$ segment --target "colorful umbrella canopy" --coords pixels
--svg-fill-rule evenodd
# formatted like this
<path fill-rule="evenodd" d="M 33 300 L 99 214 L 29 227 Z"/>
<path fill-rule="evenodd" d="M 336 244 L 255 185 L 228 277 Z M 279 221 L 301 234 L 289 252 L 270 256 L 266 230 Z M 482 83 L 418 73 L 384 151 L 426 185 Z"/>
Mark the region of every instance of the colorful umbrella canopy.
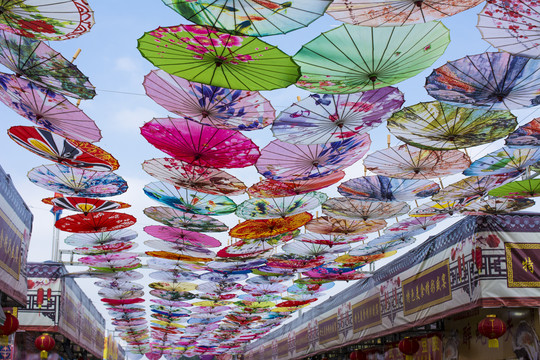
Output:
<path fill-rule="evenodd" d="M 385 176 L 377 175 L 375 176 L 366 176 L 352 179 L 342 183 L 338 188 L 338 192 L 342 195 L 346 197 L 359 200 L 378 201 L 407 201 L 420 199 L 431 196 L 437 193 L 440 189 L 439 185 L 432 181 L 426 180 L 418 180 L 391 178 Z"/>
<path fill-rule="evenodd" d="M 405 144 L 399 146 L 381 150 L 369 154 L 364 160 L 364 165 L 367 170 L 377 174 L 392 177 L 408 179 L 428 179 L 450 175 L 460 172 L 467 168 L 470 164 L 470 159 L 466 154 L 458 150 L 454 150 L 440 151 L 419 149 Z"/>
<path fill-rule="evenodd" d="M 111 172 L 97 171 L 75 168 L 60 164 L 38 166 L 28 172 L 28 179 L 33 183 L 48 190 L 68 195 L 91 197 L 98 197 L 113 196 L 121 194 L 127 191 L 128 186 L 126 181 L 121 177 Z"/>
<path fill-rule="evenodd" d="M 513 55 L 503 52 L 489 52 L 470 56 L 450 62 L 436 69 L 427 78 L 425 87 L 430 95 L 438 100 L 458 105 L 480 108 L 488 108 L 492 110 L 518 109 L 535 106 L 540 102 L 538 95 L 540 88 L 540 61 Z"/>
<path fill-rule="evenodd" d="M 200 292 L 210 294 L 220 294 L 224 293 L 233 292 L 242 289 L 242 285 L 234 282 L 206 282 L 199 285 L 197 289 Z"/>
<path fill-rule="evenodd" d="M 346 244 L 332 246 L 323 244 L 312 243 L 301 241 L 293 241 L 284 245 L 282 249 L 285 253 L 293 255 L 308 256 L 312 256 L 317 257 L 335 253 L 343 253 L 350 250 L 350 246 Z"/>
<path fill-rule="evenodd" d="M 375 239 L 364 245 L 362 245 L 350 251 L 349 254 L 352 256 L 360 256 L 380 253 L 384 253 L 400 249 L 409 246 L 415 242 L 415 238 L 411 236 L 407 236 L 407 233 L 403 234 L 386 234 Z"/>
<path fill-rule="evenodd" d="M 179 292 L 182 292 L 196 290 L 198 286 L 197 284 L 186 282 L 153 282 L 148 285 L 150 288 L 160 290 Z"/>
<path fill-rule="evenodd" d="M 328 216 L 323 216 L 311 220 L 306 226 L 306 230 L 310 231 L 314 233 L 338 236 L 345 235 L 358 235 L 372 233 L 381 230 L 386 227 L 387 224 L 385 220 L 380 219 L 372 220 L 351 220 L 339 219 Z"/>
<path fill-rule="evenodd" d="M 281 283 L 286 281 L 293 280 L 294 276 L 292 275 L 280 274 L 276 274 L 276 276 L 258 276 L 252 277 L 246 280 L 246 283 L 251 284 L 260 284 L 277 283 Z M 247 300 L 246 298 L 242 298 L 242 299 Z"/>
<path fill-rule="evenodd" d="M 250 294 L 254 296 L 258 296 L 270 294 L 276 294 L 285 292 L 287 290 L 287 286 L 282 284 L 276 283 L 271 283 L 267 284 L 248 284 L 243 286 L 242 291 Z"/>
<path fill-rule="evenodd" d="M 391 116 L 393 112 L 399 110 L 404 101 L 403 94 L 396 88 L 386 87 L 381 89 L 371 90 L 354 94 L 341 95 L 319 94 L 312 94 L 281 112 L 272 125 L 272 130 L 275 137 L 282 141 L 287 143 L 311 145 L 339 141 L 365 133 L 381 124 Z"/>
<path fill-rule="evenodd" d="M 355 271 L 343 271 L 338 269 L 323 267 L 317 267 L 305 273 L 306 276 L 313 278 L 320 279 L 324 279 L 334 281 L 347 281 L 366 279 L 372 276 L 372 274 L 359 272 Z"/>
<path fill-rule="evenodd" d="M 153 145 L 160 150 L 179 160 L 195 165 L 218 168 L 236 168 L 249 166 L 254 164 L 260 156 L 259 148 L 248 138 L 237 131 L 216 128 L 185 119 L 163 118 L 155 118 L 141 127 L 141 134 Z"/>
<path fill-rule="evenodd" d="M 306 256 L 291 254 L 277 254 L 267 259 L 267 265 L 273 267 L 281 269 L 288 269 L 299 272 L 307 271 L 315 267 L 323 265 L 332 256 L 321 256 L 317 257 L 313 256 Z"/>
<path fill-rule="evenodd" d="M 229 261 L 225 262 L 221 261 L 213 261 L 208 263 L 207 267 L 212 270 L 227 273 L 242 272 L 249 271 L 265 264 L 267 261 L 260 259 L 254 259 L 256 260 L 242 261 Z M 206 306 L 204 305 L 197 305 L 200 306 Z"/>
<path fill-rule="evenodd" d="M 353 93 L 366 90 L 371 90 L 396 84 L 416 75 L 433 64 L 444 52 L 450 41 L 448 29 L 440 22 L 432 22 L 424 24 L 408 25 L 396 28 L 390 27 L 371 28 L 346 24 L 326 32 L 303 46 L 292 59 L 301 67 L 301 76 L 296 85 L 307 90 L 318 93 Z"/>
<path fill-rule="evenodd" d="M 200 246 L 186 245 L 168 241 L 158 240 L 147 240 L 143 243 L 150 248 L 162 251 L 171 252 L 176 254 L 202 258 L 207 257 L 215 258 L 216 254 L 213 251 L 209 250 L 204 247 Z"/>
<path fill-rule="evenodd" d="M 387 126 L 390 132 L 399 139 L 408 144 L 422 149 L 439 150 L 444 150 L 466 148 L 489 143 L 508 135 L 517 125 L 516 117 L 510 111 L 478 109 L 460 107 L 436 101 L 434 102 L 426 102 L 407 107 L 395 113 L 388 121 Z"/>
<path fill-rule="evenodd" d="M 466 0 L 454 1 L 424 0 L 419 1 L 411 0 L 369 0 L 363 1 L 339 0 L 335 0 L 327 10 L 327 13 L 339 21 L 362 26 L 402 26 L 407 24 L 427 22 L 453 15 L 471 8 L 482 2 L 482 0 Z"/>
<path fill-rule="evenodd" d="M 260 129 L 271 124 L 275 116 L 275 111 L 269 101 L 256 91 L 249 91 L 235 90 L 191 82 L 179 77 L 170 74 L 162 70 L 152 70 L 145 78 L 143 85 L 148 96 L 166 109 L 181 117 L 218 128 L 247 131 Z"/>
<path fill-rule="evenodd" d="M 128 208 L 128 207 L 132 206 L 126 203 L 115 201 L 95 198 L 73 197 L 54 197 L 41 200 L 46 203 L 50 203 L 54 206 L 59 207 L 63 209 L 80 212 L 87 214 L 91 212 L 109 211 L 111 210 Z"/>
<path fill-rule="evenodd" d="M 46 88 L 24 79 L 15 75 L 0 73 L 0 100 L 20 115 L 37 124 L 57 134 L 76 140 L 93 142 L 101 140 L 101 133 L 95 122 L 76 106 L 69 102 L 65 97 Z"/>
<path fill-rule="evenodd" d="M 13 126 L 8 131 L 8 135 L 19 145 L 32 152 L 49 160 L 62 164 L 74 167 L 100 171 L 110 171 L 118 169 L 119 165 L 117 160 L 110 154 L 94 144 L 71 139 L 58 135 L 46 129 L 37 127 L 25 126 Z"/>
<path fill-rule="evenodd" d="M 244 240 L 238 241 L 218 251 L 217 256 L 224 258 L 242 258 L 247 257 L 258 256 L 266 252 L 274 249 L 280 242 L 268 242 L 261 239 L 254 239 L 252 240 Z"/>
<path fill-rule="evenodd" d="M 155 200 L 178 210 L 199 215 L 224 215 L 232 213 L 236 210 L 236 204 L 230 198 L 223 196 L 214 195 L 187 189 L 178 188 L 170 184 L 162 182 L 153 182 L 144 186 L 143 190 L 146 195 Z"/>
<path fill-rule="evenodd" d="M 537 39 L 540 22 L 540 15 L 537 3 L 523 0 L 495 0 L 488 2 L 479 15 L 477 26 L 483 38 L 494 47 L 502 51 L 516 55 L 533 58 L 540 58 L 540 53 L 538 49 L 539 44 Z"/>
<path fill-rule="evenodd" d="M 171 158 L 161 158 L 157 159 L 147 160 L 142 164 L 143 169 L 152 176 L 158 179 L 169 183 L 175 186 L 210 194 L 217 195 L 239 195 L 245 192 L 246 186 L 242 181 L 222 170 L 193 165 L 182 161 Z"/>
<path fill-rule="evenodd" d="M 82 214 L 67 216 L 60 219 L 55 223 L 55 227 L 63 231 L 77 233 L 92 233 L 119 230 L 134 225 L 136 222 L 136 218 L 129 214 L 113 212 L 93 212 L 86 215 Z"/>
<path fill-rule="evenodd" d="M 236 208 L 236 216 L 246 219 L 264 219 L 284 217 L 312 210 L 318 207 L 322 203 L 327 200 L 327 194 L 320 192 L 311 192 L 307 193 L 288 197 L 270 198 L 255 198 L 249 199 L 243 202 Z"/>
<path fill-rule="evenodd" d="M 401 233 L 415 231 L 420 229 L 426 231 L 431 229 L 438 223 L 450 217 L 448 214 L 442 214 L 438 215 L 422 217 L 410 217 L 404 220 L 402 220 L 385 229 L 384 234 Z"/>
<path fill-rule="evenodd" d="M 75 247 L 98 246 L 108 244 L 118 243 L 123 242 L 127 242 L 136 238 L 137 234 L 134 230 L 128 229 L 120 229 L 122 230 L 109 231 L 97 233 L 73 234 L 65 238 L 64 241 L 67 245 L 77 246 Z"/>
<path fill-rule="evenodd" d="M 467 176 L 482 175 L 491 175 L 521 172 L 525 171 L 528 167 L 540 161 L 540 148 L 536 147 L 532 148 L 516 148 L 504 147 L 491 153 L 490 153 L 475 161 L 468 168 L 463 171 L 463 174 Z"/>
<path fill-rule="evenodd" d="M 90 247 L 80 247 L 73 249 L 73 253 L 83 255 L 97 255 L 130 250 L 135 248 L 139 245 L 134 242 L 117 242 L 103 245 L 99 245 Z"/>
<path fill-rule="evenodd" d="M 192 214 L 168 207 L 159 206 L 144 208 L 144 214 L 154 220 L 162 223 L 170 227 L 182 229 L 189 231 L 200 232 L 220 232 L 227 231 L 229 227 L 220 221 L 209 216 Z"/>
<path fill-rule="evenodd" d="M 164 271 L 189 271 L 193 272 L 207 270 L 205 266 L 185 262 L 181 262 L 177 260 L 173 260 L 160 258 L 152 258 L 147 261 L 148 267 L 155 270 Z"/>
<path fill-rule="evenodd" d="M 145 254 L 152 257 L 163 259 L 171 260 L 182 263 L 190 263 L 196 265 L 203 266 L 203 264 L 207 262 L 212 261 L 212 258 L 206 257 L 196 257 L 188 255 L 179 254 L 175 252 L 163 251 L 146 251 Z"/>
<path fill-rule="evenodd" d="M 198 275 L 191 272 L 172 269 L 173 270 L 168 270 L 153 272 L 149 274 L 150 278 L 161 281 L 174 282 L 188 282 L 197 280 L 199 278 Z"/>
<path fill-rule="evenodd" d="M 180 292 L 174 291 L 158 290 L 154 289 L 149 291 L 149 294 L 160 299 L 174 301 L 176 301 L 191 300 L 196 298 L 196 295 L 192 293 L 188 292 Z"/>
<path fill-rule="evenodd" d="M 329 290 L 334 287 L 334 283 L 314 284 L 300 284 L 296 283 L 288 288 L 287 291 L 291 294 L 298 294 L 298 295 L 302 294 L 304 295 L 309 294 L 313 294 L 317 293 L 320 294 L 325 291 Z"/>
<path fill-rule="evenodd" d="M 540 196 L 540 179 L 525 179 L 527 180 L 515 181 L 511 182 L 501 186 L 489 191 L 488 195 L 492 196 L 503 197 L 520 198 L 535 197 Z"/>
<path fill-rule="evenodd" d="M 211 27 L 195 25 L 178 25 L 170 27 L 162 27 L 144 34 L 138 41 L 138 49 L 145 58 L 157 67 L 169 73 L 195 82 L 232 89 L 257 91 L 284 88 L 296 82 L 299 76 L 299 68 L 291 58 L 276 47 L 268 44 L 254 37 L 235 35 L 220 32 Z"/>
<path fill-rule="evenodd" d="M 488 191 L 509 182 L 521 173 L 518 173 L 511 173 L 498 175 L 476 176 L 467 177 L 447 186 L 438 193 L 432 197 L 432 200 L 439 201 L 450 200 L 481 196 L 487 195 Z"/>
<path fill-rule="evenodd" d="M 505 141 L 505 145 L 511 147 L 527 147 L 540 146 L 540 118 L 537 118 L 522 126 L 521 126 L 508 136 Z"/>
<path fill-rule="evenodd" d="M 248 276 L 245 274 L 231 274 L 223 273 L 207 272 L 207 273 L 200 274 L 199 279 L 203 281 L 220 282 L 237 282 L 241 281 L 246 280 Z"/>
<path fill-rule="evenodd" d="M 331 247 L 335 245 L 340 245 L 352 243 L 360 241 L 364 241 L 367 237 L 362 235 L 354 235 L 350 236 L 342 235 L 331 235 L 312 233 L 303 233 L 293 239 L 296 241 L 298 241 L 315 244 L 326 245 Z"/>
<path fill-rule="evenodd" d="M 346 174 L 342 171 L 336 171 L 324 176 L 306 180 L 286 181 L 281 181 L 270 179 L 263 179 L 246 190 L 250 196 L 266 198 L 277 197 L 292 196 L 309 192 L 319 190 L 332 185 L 343 179 Z"/>
<path fill-rule="evenodd" d="M 387 219 L 396 216 L 406 214 L 410 209 L 409 205 L 405 202 L 368 201 L 352 199 L 344 197 L 339 197 L 335 198 L 331 198 L 321 205 L 324 214 L 339 219 L 365 220 Z"/>
<path fill-rule="evenodd" d="M 535 205 L 535 201 L 531 199 L 521 198 L 494 198 L 492 199 L 481 199 L 472 203 L 472 204 L 466 206 L 462 209 L 462 213 L 469 215 L 497 215 L 511 213 L 531 207 Z"/>
<path fill-rule="evenodd" d="M 144 291 L 140 290 L 127 290 L 111 289 L 107 289 L 106 288 L 98 290 L 98 295 L 104 298 L 113 299 L 129 299 L 138 298 L 144 296 Z M 132 324 L 135 325 L 139 325 L 137 324 Z M 146 322 L 146 320 L 143 321 Z"/>
<path fill-rule="evenodd" d="M 371 143 L 370 137 L 367 133 L 359 136 L 341 141 L 326 144 L 316 145 L 300 145 L 290 144 L 277 140 L 270 142 L 262 151 L 260 157 L 255 165 L 259 173 L 268 178 L 285 181 L 302 180 L 306 180 L 321 177 L 343 169 L 352 165 L 363 157 L 367 152 Z"/>
<path fill-rule="evenodd" d="M 221 29 L 226 32 L 258 37 L 283 34 L 307 26 L 312 22 L 323 15 L 331 0 L 320 0 L 316 1 L 302 0 L 293 0 L 280 3 L 276 1 L 244 0 L 237 1 L 225 0 L 204 3 L 185 0 L 163 0 L 164 3 L 188 20 L 200 25 L 206 25 Z"/>
<path fill-rule="evenodd" d="M 442 214 L 447 214 L 451 216 L 459 213 L 464 207 L 468 205 L 472 202 L 479 199 L 477 196 L 472 198 L 463 198 L 455 200 L 443 201 L 433 201 L 423 204 L 416 208 L 411 210 L 409 214 L 412 217 L 418 217 L 429 216 L 429 217 Z"/>
<path fill-rule="evenodd" d="M 311 214 L 307 213 L 302 213 L 282 218 L 268 219 L 248 220 L 238 224 L 228 232 L 230 236 L 242 239 L 254 239 L 274 236 L 295 230 L 303 226 L 313 218 Z"/>
<path fill-rule="evenodd" d="M 85 0 L 49 1 L 8 1 L 2 3 L 3 12 L 0 15 L 0 30 L 9 31 L 23 36 L 45 40 L 63 40 L 77 37 L 89 31 L 94 23 L 93 12 Z"/>

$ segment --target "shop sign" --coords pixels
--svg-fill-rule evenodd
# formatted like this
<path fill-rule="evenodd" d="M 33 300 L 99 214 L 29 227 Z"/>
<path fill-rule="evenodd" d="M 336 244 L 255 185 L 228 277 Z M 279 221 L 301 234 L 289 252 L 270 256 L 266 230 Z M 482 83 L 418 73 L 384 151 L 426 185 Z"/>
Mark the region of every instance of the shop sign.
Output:
<path fill-rule="evenodd" d="M 326 319 L 321 321 L 320 321 L 318 325 L 319 329 L 319 344 L 324 344 L 331 341 L 335 340 L 339 338 L 338 327 L 337 314 L 336 314 Z"/>
<path fill-rule="evenodd" d="M 364 329 L 378 325 L 382 323 L 381 311 L 380 302 L 380 298 L 379 293 L 351 306 L 352 307 L 353 327 L 355 333 Z"/>
<path fill-rule="evenodd" d="M 309 344 L 307 330 L 307 328 L 306 328 L 296 334 L 296 352 L 301 352 L 307 349 Z"/>
<path fill-rule="evenodd" d="M 513 288 L 535 288 L 540 287 L 540 243 L 505 243 L 505 247 L 507 267 L 507 271 L 508 287 Z"/>

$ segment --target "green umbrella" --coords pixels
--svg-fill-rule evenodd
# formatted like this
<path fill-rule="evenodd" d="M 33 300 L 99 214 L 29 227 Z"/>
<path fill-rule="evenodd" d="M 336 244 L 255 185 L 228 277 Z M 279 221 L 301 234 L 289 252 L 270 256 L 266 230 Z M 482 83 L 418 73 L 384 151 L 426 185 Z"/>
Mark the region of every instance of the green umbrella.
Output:
<path fill-rule="evenodd" d="M 303 46 L 293 58 L 300 67 L 302 75 L 296 86 L 318 93 L 351 93 L 384 87 L 398 83 L 416 75 L 433 64 L 444 52 L 450 41 L 448 29 L 440 22 L 410 25 L 399 27 L 384 27 L 376 28 L 364 27 L 346 24 L 322 34 Z"/>
<path fill-rule="evenodd" d="M 191 81 L 238 90 L 269 90 L 287 87 L 297 81 L 299 76 L 299 68 L 291 58 L 276 47 L 268 44 L 254 37 L 233 35 L 220 32 L 210 27 L 195 25 L 179 25 L 170 27 L 162 27 L 144 34 L 138 41 L 138 48 L 142 55 L 154 65 L 169 73 Z"/>
<path fill-rule="evenodd" d="M 488 195 L 500 197 L 510 197 L 521 198 L 536 197 L 540 196 L 540 179 L 526 179 L 528 180 L 515 181 L 504 185 L 492 190 L 488 192 Z"/>
<path fill-rule="evenodd" d="M 399 139 L 410 145 L 420 148 L 434 150 L 444 150 L 465 148 L 493 142 L 510 134 L 517 125 L 516 117 L 509 111 L 502 111 L 459 107 L 441 102 L 435 101 L 419 103 L 405 108 L 393 114 L 387 123 L 388 130 Z"/>

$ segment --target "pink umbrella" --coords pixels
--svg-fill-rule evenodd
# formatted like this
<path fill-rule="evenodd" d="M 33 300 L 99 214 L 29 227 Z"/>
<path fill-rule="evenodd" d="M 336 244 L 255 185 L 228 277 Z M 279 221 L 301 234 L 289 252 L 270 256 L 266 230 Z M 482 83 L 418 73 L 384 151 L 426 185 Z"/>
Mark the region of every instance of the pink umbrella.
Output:
<path fill-rule="evenodd" d="M 343 179 L 346 174 L 342 171 L 337 171 L 324 176 L 306 180 L 288 181 L 281 181 L 270 179 L 264 179 L 253 185 L 247 190 L 248 194 L 254 197 L 260 197 L 264 198 L 292 196 L 322 189 L 332 185 Z"/>
<path fill-rule="evenodd" d="M 153 145 L 160 150 L 179 160 L 195 165 L 218 168 L 237 168 L 246 167 L 254 164 L 260 156 L 259 148 L 248 138 L 237 131 L 221 129 L 216 128 L 185 119 L 163 118 L 156 118 L 141 126 L 141 134 Z"/>
<path fill-rule="evenodd" d="M 152 226 L 147 226 L 143 229 L 146 233 L 159 239 L 179 244 L 196 246 L 217 247 L 221 245 L 220 241 L 210 236 L 199 233 L 171 227 L 158 225 L 150 225 Z"/>

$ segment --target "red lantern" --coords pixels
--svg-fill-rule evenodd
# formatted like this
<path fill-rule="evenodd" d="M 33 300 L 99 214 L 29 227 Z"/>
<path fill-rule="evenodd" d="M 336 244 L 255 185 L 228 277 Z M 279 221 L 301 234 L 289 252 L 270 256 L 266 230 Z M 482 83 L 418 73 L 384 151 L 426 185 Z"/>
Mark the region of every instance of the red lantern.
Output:
<path fill-rule="evenodd" d="M 487 317 L 482 320 L 478 323 L 478 331 L 481 335 L 485 336 L 489 339 L 488 344 L 489 348 L 498 348 L 499 346 L 498 338 L 505 334 L 506 330 L 506 323 L 500 319 L 496 318 L 496 315 L 487 315 Z"/>
<path fill-rule="evenodd" d="M 5 313 L 6 319 L 4 323 L 0 328 L 0 336 L 8 336 L 15 332 L 16 332 L 19 326 L 19 322 L 17 318 L 10 313 Z"/>
<path fill-rule="evenodd" d="M 36 348 L 41 351 L 40 354 L 40 358 L 45 359 L 47 359 L 48 355 L 48 351 L 52 350 L 55 346 L 55 342 L 53 338 L 49 335 L 46 333 L 44 333 L 37 338 L 36 337 L 35 344 Z"/>
<path fill-rule="evenodd" d="M 38 288 L 37 291 L 37 301 L 38 309 L 41 309 L 44 299 L 44 289 L 42 288 Z"/>
<path fill-rule="evenodd" d="M 365 360 L 367 359 L 367 355 L 362 351 L 361 350 L 357 350 L 350 353 L 349 358 L 351 360 Z"/>
<path fill-rule="evenodd" d="M 52 289 L 50 288 L 48 288 L 46 293 L 47 297 L 47 301 L 50 301 L 52 297 Z"/>
<path fill-rule="evenodd" d="M 405 355 L 405 359 L 407 360 L 411 360 L 413 359 L 413 355 L 418 351 L 420 346 L 417 340 L 416 339 L 412 339 L 407 337 L 400 341 L 398 347 L 401 353 Z"/>

